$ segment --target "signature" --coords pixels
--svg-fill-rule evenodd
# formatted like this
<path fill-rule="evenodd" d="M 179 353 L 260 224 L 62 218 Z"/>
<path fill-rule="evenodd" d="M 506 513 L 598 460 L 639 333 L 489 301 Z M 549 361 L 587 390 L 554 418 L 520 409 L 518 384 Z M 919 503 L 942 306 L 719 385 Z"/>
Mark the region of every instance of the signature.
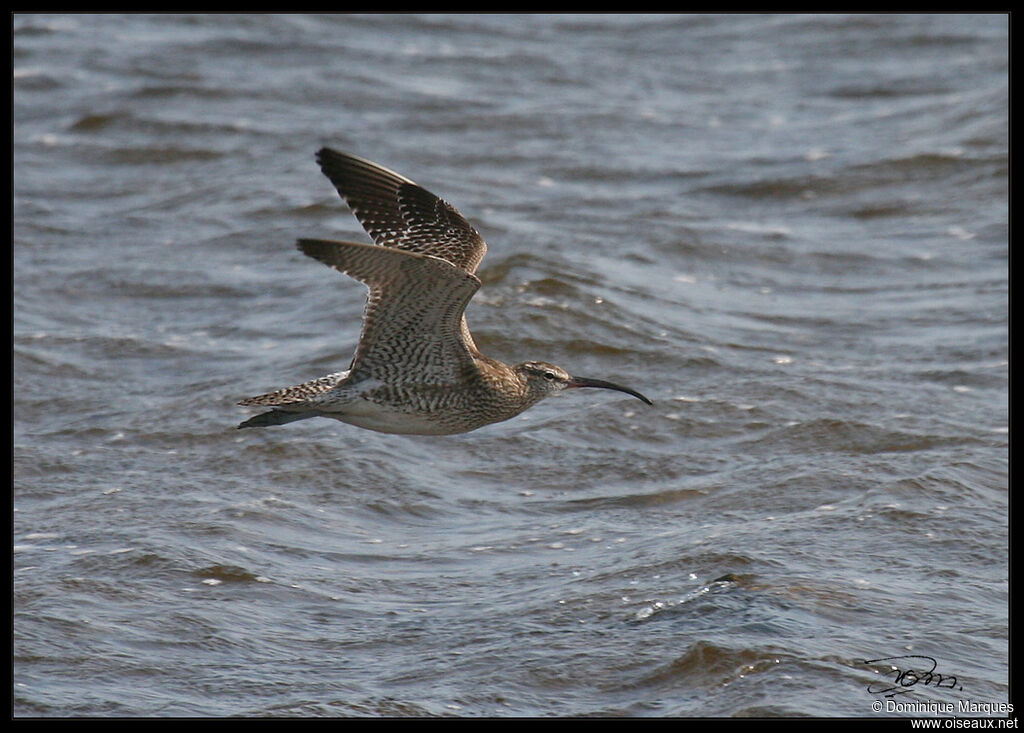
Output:
<path fill-rule="evenodd" d="M 942 674 L 936 671 L 938 664 L 936 658 L 920 655 L 904 655 L 865 660 L 863 664 L 874 665 L 881 664 L 890 668 L 882 675 L 887 678 L 885 682 L 868 684 L 867 691 L 872 694 L 881 695 L 890 698 L 909 692 L 913 687 L 920 685 L 962 691 L 957 676 L 950 674 Z"/>

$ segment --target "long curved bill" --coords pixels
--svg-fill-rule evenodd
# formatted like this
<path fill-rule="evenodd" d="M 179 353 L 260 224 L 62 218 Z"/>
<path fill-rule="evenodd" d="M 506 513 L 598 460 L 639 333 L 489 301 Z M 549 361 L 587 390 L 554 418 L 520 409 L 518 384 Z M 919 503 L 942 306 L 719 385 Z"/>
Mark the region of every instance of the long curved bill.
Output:
<path fill-rule="evenodd" d="M 570 388 L 584 387 L 588 387 L 609 389 L 622 392 L 633 396 L 649 405 L 653 405 L 652 401 L 638 392 L 620 385 L 610 382 L 604 380 L 592 379 L 581 377 L 572 377 L 567 386 Z"/>

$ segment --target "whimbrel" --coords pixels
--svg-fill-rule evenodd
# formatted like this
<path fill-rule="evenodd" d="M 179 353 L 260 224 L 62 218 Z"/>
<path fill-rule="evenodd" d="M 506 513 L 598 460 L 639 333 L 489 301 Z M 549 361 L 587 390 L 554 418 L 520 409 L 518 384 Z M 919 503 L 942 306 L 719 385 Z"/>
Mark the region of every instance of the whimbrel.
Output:
<path fill-rule="evenodd" d="M 263 395 L 241 400 L 240 405 L 274 408 L 242 422 L 238 428 L 265 427 L 320 416 L 385 433 L 438 435 L 463 433 L 516 416 L 544 398 L 565 389 L 587 387 L 616 390 L 653 404 L 641 393 L 608 381 L 572 376 L 560 367 L 541 361 L 529 361 L 510 366 L 480 353 L 465 322 L 464 310 L 482 283 L 474 274 L 486 251 L 485 241 L 454 207 L 401 175 L 360 157 L 324 148 L 317 153 L 317 162 L 375 243 L 299 239 L 298 248 L 307 255 L 364 283 L 369 289 L 360 338 L 349 369 Z"/>

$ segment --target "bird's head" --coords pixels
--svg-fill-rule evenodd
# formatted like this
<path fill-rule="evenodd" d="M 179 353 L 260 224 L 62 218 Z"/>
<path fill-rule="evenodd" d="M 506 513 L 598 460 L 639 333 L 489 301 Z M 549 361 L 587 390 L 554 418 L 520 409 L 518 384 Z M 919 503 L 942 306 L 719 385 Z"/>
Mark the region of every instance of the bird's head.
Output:
<path fill-rule="evenodd" d="M 653 404 L 650 400 L 638 392 L 614 383 L 602 380 L 572 376 L 560 367 L 548 363 L 535 361 L 518 364 L 514 368 L 516 372 L 526 383 L 528 392 L 538 401 L 548 396 L 566 389 L 585 387 L 601 388 L 619 391 L 637 398 L 649 405 Z"/>

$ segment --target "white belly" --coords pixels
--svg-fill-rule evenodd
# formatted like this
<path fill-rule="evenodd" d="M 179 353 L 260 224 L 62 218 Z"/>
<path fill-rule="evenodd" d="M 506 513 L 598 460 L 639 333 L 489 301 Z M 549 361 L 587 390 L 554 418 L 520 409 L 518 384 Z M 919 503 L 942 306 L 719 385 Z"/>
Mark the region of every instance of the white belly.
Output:
<path fill-rule="evenodd" d="M 452 414 L 441 408 L 427 408 L 431 400 L 418 399 L 401 400 L 402 404 L 396 404 L 396 398 L 379 390 L 383 383 L 373 379 L 368 379 L 355 383 L 344 383 L 326 393 L 311 405 L 321 416 L 336 419 L 342 422 L 373 431 L 396 434 L 445 435 L 467 432 L 494 421 L 479 413 Z M 413 406 L 418 403 L 424 408 L 418 410 Z"/>
<path fill-rule="evenodd" d="M 433 421 L 425 420 L 418 416 L 399 413 L 382 413 L 375 415 L 366 415 L 327 413 L 321 413 L 323 417 L 329 417 L 351 425 L 383 433 L 400 434 L 441 435 L 464 431 L 455 430 Z"/>
<path fill-rule="evenodd" d="M 384 433 L 399 434 L 442 435 L 465 432 L 481 426 L 477 424 L 460 428 L 454 427 L 449 423 L 437 419 L 427 414 L 401 411 L 390 406 L 360 398 L 346 404 L 337 411 L 320 411 L 321 416 L 336 419 L 342 422 L 366 429 Z"/>

